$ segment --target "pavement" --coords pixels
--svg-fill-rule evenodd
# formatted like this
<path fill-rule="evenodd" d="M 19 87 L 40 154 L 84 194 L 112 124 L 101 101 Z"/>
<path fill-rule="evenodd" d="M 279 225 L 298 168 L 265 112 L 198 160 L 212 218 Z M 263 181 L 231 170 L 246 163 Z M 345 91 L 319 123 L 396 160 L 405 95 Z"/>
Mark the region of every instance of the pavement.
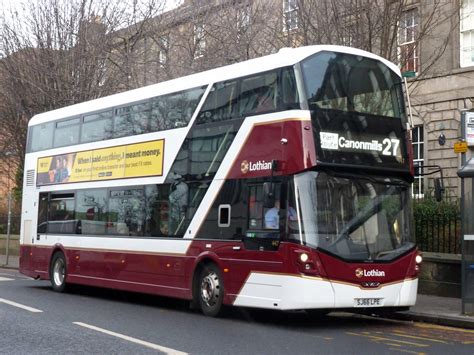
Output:
<path fill-rule="evenodd" d="M 437 296 L 418 294 L 417 298 L 417 302 L 415 306 L 411 307 L 409 311 L 398 312 L 390 317 L 395 319 L 429 323 L 447 326 L 457 327 L 470 329 L 474 329 L 474 314 L 470 315 L 461 315 L 461 309 L 462 307 L 460 298 L 441 297 Z M 0 255 L 0 268 L 18 269 L 19 265 L 19 256 L 9 256 L 7 265 L 6 255 Z"/>

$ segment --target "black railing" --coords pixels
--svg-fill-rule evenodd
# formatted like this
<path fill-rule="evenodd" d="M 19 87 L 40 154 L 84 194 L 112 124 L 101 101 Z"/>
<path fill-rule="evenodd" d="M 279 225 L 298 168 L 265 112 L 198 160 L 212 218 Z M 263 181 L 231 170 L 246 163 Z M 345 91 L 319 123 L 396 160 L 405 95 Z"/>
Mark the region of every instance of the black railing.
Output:
<path fill-rule="evenodd" d="M 429 252 L 457 254 L 461 252 L 460 246 L 461 226 L 460 214 L 449 214 L 438 213 L 428 216 L 415 215 L 415 234 L 418 247 L 421 251 Z"/>

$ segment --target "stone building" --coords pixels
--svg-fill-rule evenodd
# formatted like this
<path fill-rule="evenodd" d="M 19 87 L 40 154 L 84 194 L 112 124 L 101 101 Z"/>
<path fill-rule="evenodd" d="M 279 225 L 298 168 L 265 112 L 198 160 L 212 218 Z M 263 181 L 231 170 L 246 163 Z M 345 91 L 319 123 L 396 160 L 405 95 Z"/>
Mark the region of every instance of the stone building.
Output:
<path fill-rule="evenodd" d="M 452 150 L 460 135 L 460 111 L 473 108 L 474 91 L 474 0 L 451 1 L 439 0 L 430 1 L 410 0 L 397 1 L 369 0 L 217 0 L 184 0 L 180 6 L 144 24 L 139 36 L 127 37 L 127 28 L 116 34 L 117 58 L 112 58 L 115 63 L 126 63 L 128 70 L 116 72 L 112 75 L 123 75 L 124 90 L 272 53 L 283 47 L 317 44 L 334 44 L 347 45 L 371 51 L 399 64 L 402 71 L 411 73 L 408 83 L 412 106 L 413 144 L 416 166 L 438 165 L 443 168 L 444 182 L 448 198 L 459 197 L 459 180 L 456 174 L 461 158 Z M 413 187 L 414 196 L 421 197 L 433 194 L 433 176 L 419 176 Z"/>

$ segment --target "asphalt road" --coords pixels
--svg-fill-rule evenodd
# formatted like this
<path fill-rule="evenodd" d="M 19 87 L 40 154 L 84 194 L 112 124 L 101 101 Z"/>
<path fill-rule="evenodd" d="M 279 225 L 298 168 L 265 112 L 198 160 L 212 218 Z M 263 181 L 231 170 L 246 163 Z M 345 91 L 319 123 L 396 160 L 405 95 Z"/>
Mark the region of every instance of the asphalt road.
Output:
<path fill-rule="evenodd" d="M 230 308 L 222 318 L 209 318 L 189 310 L 186 302 L 159 297 L 86 287 L 74 287 L 70 293 L 59 294 L 52 291 L 48 282 L 31 280 L 12 270 L 0 269 L 0 354 L 30 353 L 65 353 L 136 354 L 147 353 L 188 354 L 401 354 L 474 354 L 474 331 L 426 324 L 387 320 L 341 313 L 334 313 L 319 319 L 311 319 L 303 312 L 288 313 L 271 311 Z"/>

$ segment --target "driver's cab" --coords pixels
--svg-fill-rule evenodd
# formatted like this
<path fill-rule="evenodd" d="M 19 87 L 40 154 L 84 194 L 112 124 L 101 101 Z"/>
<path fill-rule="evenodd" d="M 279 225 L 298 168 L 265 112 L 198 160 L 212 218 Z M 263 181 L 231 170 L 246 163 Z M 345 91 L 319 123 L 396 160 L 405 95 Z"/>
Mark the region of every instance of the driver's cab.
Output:
<path fill-rule="evenodd" d="M 280 242 L 290 230 L 294 230 L 298 225 L 298 221 L 297 212 L 294 203 L 290 203 L 288 185 L 285 181 L 275 179 L 274 181 L 256 182 L 250 182 L 247 186 L 247 198 L 248 212 L 247 231 L 244 237 L 244 241 L 246 249 L 267 250 L 277 250 Z"/>

